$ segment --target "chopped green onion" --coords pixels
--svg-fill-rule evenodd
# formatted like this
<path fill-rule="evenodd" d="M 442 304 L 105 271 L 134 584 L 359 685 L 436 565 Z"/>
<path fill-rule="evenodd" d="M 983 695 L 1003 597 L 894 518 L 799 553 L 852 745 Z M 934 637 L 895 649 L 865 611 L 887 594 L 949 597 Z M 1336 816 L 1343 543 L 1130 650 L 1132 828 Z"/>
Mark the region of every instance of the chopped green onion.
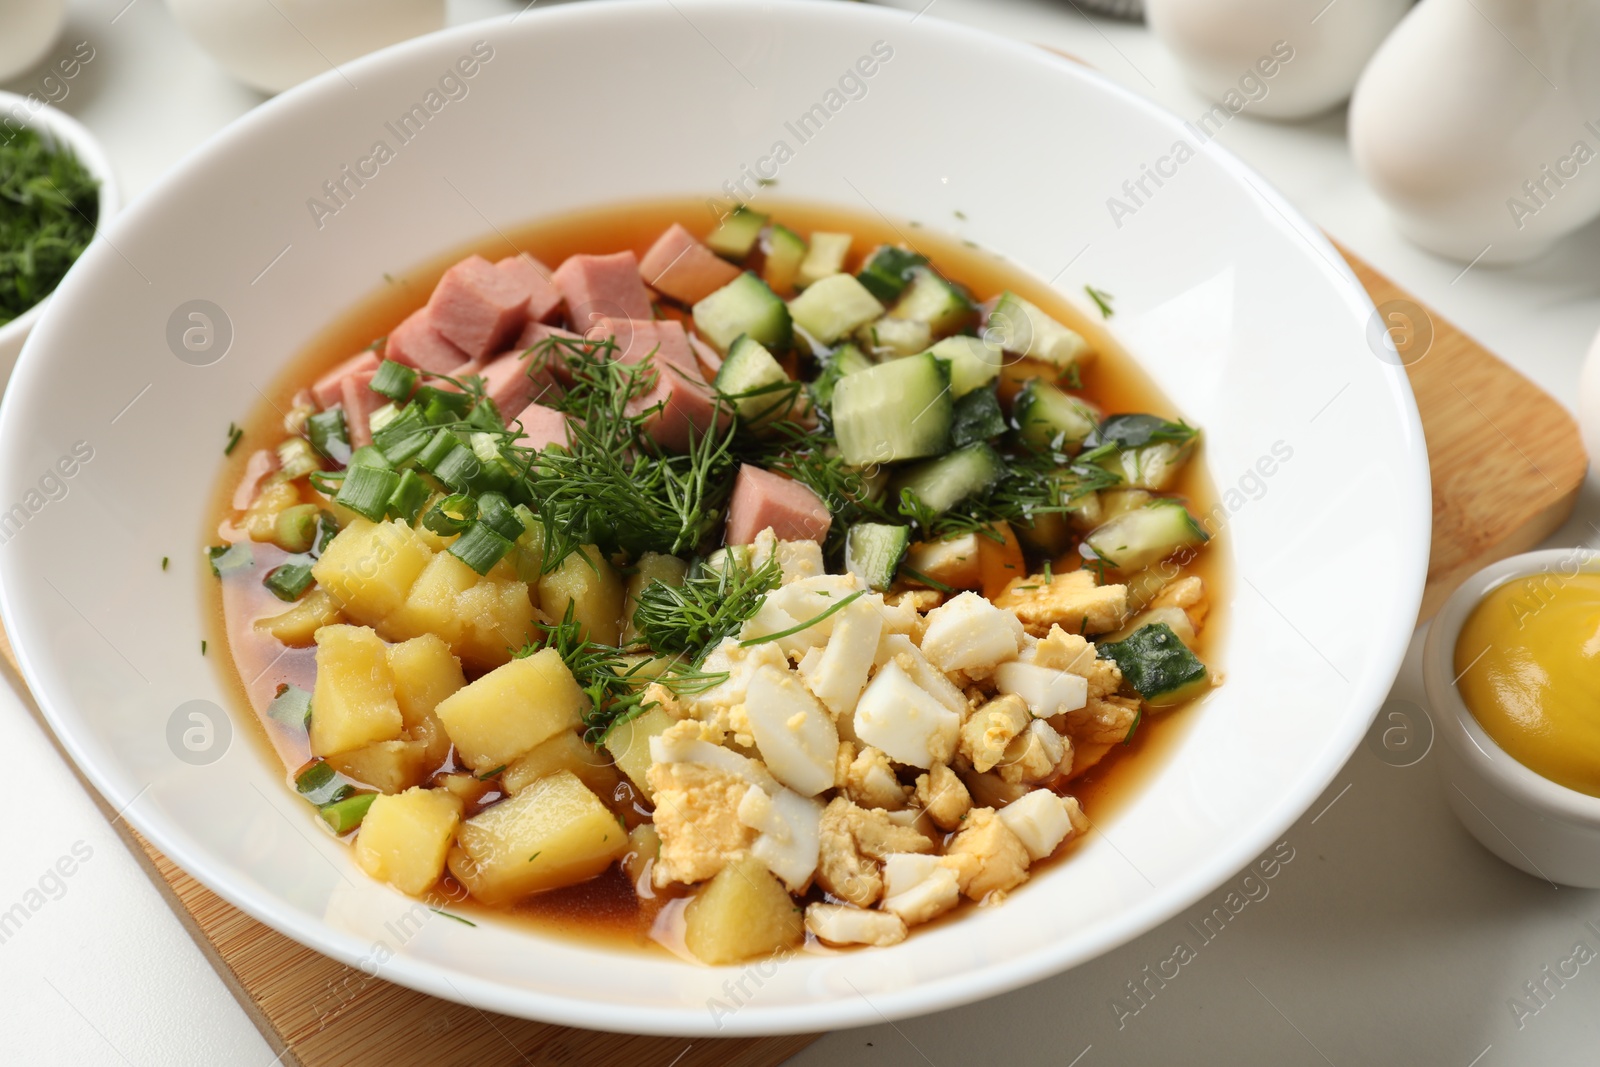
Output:
<path fill-rule="evenodd" d="M 265 587 L 281 600 L 288 602 L 295 602 L 314 581 L 309 563 L 285 563 L 271 570 L 262 581 Z"/>
<path fill-rule="evenodd" d="M 423 525 L 429 530 L 437 534 L 447 536 L 464 532 L 477 515 L 477 503 L 470 497 L 464 494 L 454 494 L 441 499 L 431 507 L 423 518 Z"/>
<path fill-rule="evenodd" d="M 465 421 L 481 430 L 495 433 L 505 430 L 505 425 L 502 416 L 493 400 L 486 397 L 475 405 L 470 412 Z"/>
<path fill-rule="evenodd" d="M 437 424 L 459 421 L 467 415 L 473 405 L 473 399 L 469 394 L 461 392 L 442 390 L 432 386 L 424 386 L 418 390 L 412 402 L 421 407 L 424 415 L 430 423 Z"/>
<path fill-rule="evenodd" d="M 239 443 L 243 435 L 243 430 L 230 421 L 228 429 L 227 443 L 224 450 L 224 456 L 232 455 L 231 454 Z"/>
<path fill-rule="evenodd" d="M 393 464 L 397 465 L 418 455 L 426 446 L 434 435 L 434 431 L 417 406 L 413 404 L 403 409 L 396 417 L 381 427 L 373 426 L 373 444 L 380 449 Z"/>
<path fill-rule="evenodd" d="M 319 508 L 314 504 L 299 504 L 287 508 L 280 512 L 275 523 L 274 542 L 287 551 L 294 553 L 308 552 L 316 540 L 319 518 Z"/>
<path fill-rule="evenodd" d="M 324 805 L 319 808 L 319 813 L 323 819 L 336 834 L 344 834 L 359 826 L 378 794 L 373 792 L 358 792 L 336 801 Z"/>
<path fill-rule="evenodd" d="M 498 492 L 484 492 L 478 499 L 478 519 L 496 532 L 514 542 L 527 531 L 523 520 L 505 497 Z"/>
<path fill-rule="evenodd" d="M 501 489 L 510 484 L 510 472 L 500 449 L 502 438 L 498 433 L 479 432 L 471 435 L 470 446 L 482 469 L 476 481 L 482 489 Z"/>
<path fill-rule="evenodd" d="M 391 498 L 399 483 L 399 476 L 392 471 L 377 466 L 350 466 L 344 480 L 334 498 L 335 502 L 375 522 L 381 522 L 384 518 Z"/>
<path fill-rule="evenodd" d="M 437 478 L 451 488 L 460 491 L 466 491 L 474 488 L 483 474 L 484 466 L 472 450 L 457 442 L 432 471 Z"/>
<path fill-rule="evenodd" d="M 397 402 L 404 402 L 410 395 L 417 383 L 418 377 L 417 372 L 412 368 L 394 361 L 385 359 L 380 365 L 369 385 L 370 389 Z"/>
<path fill-rule="evenodd" d="M 373 410 L 368 417 L 369 432 L 375 434 L 392 423 L 400 415 L 400 409 L 393 403 L 387 403 Z"/>
<path fill-rule="evenodd" d="M 239 542 L 228 545 L 211 546 L 206 550 L 213 575 L 220 578 L 229 573 L 251 566 L 253 562 L 253 555 L 248 544 Z"/>
<path fill-rule="evenodd" d="M 325 496 L 332 497 L 337 493 L 345 478 L 345 471 L 330 472 L 324 471 L 318 471 L 308 475 L 308 481 L 312 487 Z"/>
<path fill-rule="evenodd" d="M 281 472 L 285 479 L 292 480 L 322 469 L 322 464 L 311 445 L 305 438 L 291 437 L 279 444 L 277 451 Z"/>
<path fill-rule="evenodd" d="M 169 557 L 163 556 L 161 562 L 161 568 L 164 572 L 167 570 L 169 565 L 170 559 Z"/>
<path fill-rule="evenodd" d="M 334 408 L 308 416 L 306 427 L 309 443 L 318 453 L 341 465 L 349 461 L 350 451 L 343 409 Z"/>
<path fill-rule="evenodd" d="M 475 928 L 477 924 L 469 920 L 440 909 L 430 907 L 429 911 L 446 918 L 451 919 L 459 923 Z"/>
<path fill-rule="evenodd" d="M 475 522 L 447 550 L 482 576 L 511 551 L 513 542 L 483 522 Z"/>
<path fill-rule="evenodd" d="M 460 439 L 449 429 L 440 429 L 434 435 L 415 456 L 416 464 L 437 476 L 439 466 L 453 450 L 461 445 Z"/>
<path fill-rule="evenodd" d="M 814 617 L 785 630 L 775 633 L 753 638 L 740 642 L 740 648 L 771 642 L 797 634 L 820 622 L 839 611 L 865 594 L 868 590 L 860 590 L 842 599 Z"/>
<path fill-rule="evenodd" d="M 324 789 L 337 779 L 337 775 L 330 764 L 318 757 L 307 765 L 294 778 L 297 791 L 303 794 L 311 794 Z M 307 697 L 307 708 L 309 711 L 309 697 Z M 303 689 L 297 691 L 303 693 Z"/>
<path fill-rule="evenodd" d="M 347 465 L 349 468 L 370 467 L 392 470 L 393 466 L 381 450 L 371 444 L 356 449 L 351 455 Z"/>
<path fill-rule="evenodd" d="M 311 693 L 296 686 L 286 684 L 282 686 L 267 708 L 268 717 L 293 729 L 304 730 L 308 728 L 311 712 Z"/>
<path fill-rule="evenodd" d="M 390 497 L 387 509 L 389 513 L 405 519 L 407 523 L 414 523 L 432 491 L 429 485 L 414 471 L 409 469 L 401 473 L 398 483 Z"/>
<path fill-rule="evenodd" d="M 318 528 L 314 549 L 315 554 L 320 555 L 326 548 L 328 544 L 341 531 L 337 519 L 328 511 L 319 511 Z"/>

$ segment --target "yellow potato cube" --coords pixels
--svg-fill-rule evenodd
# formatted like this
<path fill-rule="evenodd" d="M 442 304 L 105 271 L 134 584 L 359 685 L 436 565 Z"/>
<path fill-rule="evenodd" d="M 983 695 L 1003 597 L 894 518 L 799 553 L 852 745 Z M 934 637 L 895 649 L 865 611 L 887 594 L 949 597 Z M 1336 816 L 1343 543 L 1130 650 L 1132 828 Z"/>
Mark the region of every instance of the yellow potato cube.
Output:
<path fill-rule="evenodd" d="M 348 751 L 328 756 L 327 761 L 335 770 L 385 794 L 397 794 L 421 783 L 442 760 L 429 761 L 429 741 L 424 739 L 405 739 L 374 742 Z"/>
<path fill-rule="evenodd" d="M 312 755 L 325 756 L 346 752 L 377 741 L 398 740 L 405 726 L 394 693 L 396 681 L 387 661 L 386 647 L 372 629 L 342 624 L 324 627 L 316 632 L 316 671 L 309 738 Z"/>
<path fill-rule="evenodd" d="M 343 606 L 350 619 L 365 625 L 378 626 L 405 601 L 409 591 L 434 554 L 413 529 L 402 522 L 373 523 L 357 517 L 334 537 L 311 568 L 314 579 Z"/>
<path fill-rule="evenodd" d="M 554 570 L 539 579 L 538 596 L 541 608 L 550 619 L 560 622 L 570 609 L 585 639 L 598 643 L 615 646 L 619 640 L 624 591 L 621 578 L 595 545 L 585 545 L 564 559 Z"/>
<path fill-rule="evenodd" d="M 494 668 L 509 661 L 514 653 L 532 640 L 534 627 L 534 607 L 526 584 L 517 580 L 501 581 L 485 578 L 458 596 L 456 610 L 462 626 L 455 648 L 463 660 L 479 668 Z"/>
<path fill-rule="evenodd" d="M 662 734 L 677 721 L 658 705 L 635 717 L 612 728 L 605 739 L 604 746 L 616 765 L 648 799 L 654 800 L 647 782 L 647 773 L 652 762 L 649 749 L 649 738 Z"/>
<path fill-rule="evenodd" d="M 628 577 L 623 613 L 620 639 L 623 646 L 627 647 L 640 643 L 642 638 L 634 622 L 634 615 L 640 594 L 652 583 L 658 581 L 667 586 L 677 587 L 683 585 L 689 564 L 676 556 L 647 552 L 640 557 L 635 572 Z"/>
<path fill-rule="evenodd" d="M 439 702 L 466 684 L 459 661 L 440 637 L 428 634 L 391 646 L 388 650 L 388 659 L 396 681 L 396 699 L 410 739 L 422 742 L 424 749 L 423 761 L 429 771 L 439 768 L 449 754 L 452 742 L 433 711 Z"/>
<path fill-rule="evenodd" d="M 265 631 L 281 643 L 294 647 L 305 647 L 312 644 L 316 630 L 343 620 L 339 602 L 324 589 L 314 589 L 285 613 L 258 620 L 254 625 L 257 629 Z"/>
<path fill-rule="evenodd" d="M 619 776 L 608 755 L 587 744 L 576 731 L 561 731 L 510 764 L 500 778 L 507 793 L 516 794 L 541 779 L 563 770 L 571 772 L 601 798 L 610 797 L 619 781 Z"/>
<path fill-rule="evenodd" d="M 748 854 L 725 867 L 700 890 L 685 909 L 685 945 L 700 961 L 713 965 L 733 963 L 798 947 L 804 938 L 804 916 L 787 891 L 761 860 Z"/>
<path fill-rule="evenodd" d="M 598 875 L 628 850 L 628 837 L 614 815 L 573 773 L 563 771 L 547 777 L 463 823 L 456 834 L 459 847 L 450 852 L 449 869 L 474 897 L 488 904 L 509 903 L 532 893 L 578 883 Z"/>
<path fill-rule="evenodd" d="M 445 791 L 413 788 L 397 795 L 376 797 L 363 820 L 355 842 L 356 861 L 366 873 L 412 895 L 422 894 L 439 880 L 462 812 L 462 801 Z"/>
<path fill-rule="evenodd" d="M 464 627 L 458 605 L 460 595 L 477 584 L 480 578 L 470 567 L 449 553 L 440 552 L 426 563 L 400 604 L 384 620 L 382 631 L 390 640 L 405 640 L 427 634 L 438 635 L 454 648 L 460 643 Z"/>
<path fill-rule="evenodd" d="M 278 473 L 261 486 L 257 495 L 238 522 L 239 527 L 245 530 L 252 541 L 269 542 L 274 539 L 278 515 L 286 509 L 300 503 L 300 492 L 293 482 L 284 479 Z"/>
<path fill-rule="evenodd" d="M 554 649 L 545 649 L 529 657 L 514 660 L 486 674 L 440 702 L 435 710 L 463 761 L 479 773 L 505 765 L 561 731 L 579 728 L 588 699 Z"/>

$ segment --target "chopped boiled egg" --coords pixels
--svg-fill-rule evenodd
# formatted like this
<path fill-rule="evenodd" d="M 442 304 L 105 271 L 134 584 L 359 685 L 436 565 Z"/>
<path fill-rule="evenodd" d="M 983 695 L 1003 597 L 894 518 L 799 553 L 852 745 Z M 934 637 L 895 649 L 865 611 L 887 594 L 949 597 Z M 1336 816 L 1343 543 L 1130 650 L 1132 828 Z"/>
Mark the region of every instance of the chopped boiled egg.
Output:
<path fill-rule="evenodd" d="M 1015 659 L 1022 646 L 1025 634 L 1023 627 L 1014 614 L 996 607 L 977 593 L 964 592 L 929 612 L 920 648 L 925 657 L 943 671 L 988 671 L 1006 661 Z"/>
<path fill-rule="evenodd" d="M 999 665 L 994 676 L 999 693 L 1019 696 L 1036 718 L 1047 718 L 1084 707 L 1087 702 L 1088 686 L 1085 678 L 1067 671 L 1044 667 L 1024 662 L 1014 661 Z"/>
<path fill-rule="evenodd" d="M 856 735 L 864 742 L 880 749 L 896 762 L 926 769 L 936 762 L 947 760 L 954 751 L 962 716 L 918 685 L 901 665 L 899 657 L 881 667 L 857 703 L 853 724 Z"/>
<path fill-rule="evenodd" d="M 777 779 L 804 796 L 813 796 L 833 786 L 839 739 L 833 717 L 793 672 L 765 664 L 752 675 L 746 691 L 746 714 L 757 748 L 766 766 Z"/>

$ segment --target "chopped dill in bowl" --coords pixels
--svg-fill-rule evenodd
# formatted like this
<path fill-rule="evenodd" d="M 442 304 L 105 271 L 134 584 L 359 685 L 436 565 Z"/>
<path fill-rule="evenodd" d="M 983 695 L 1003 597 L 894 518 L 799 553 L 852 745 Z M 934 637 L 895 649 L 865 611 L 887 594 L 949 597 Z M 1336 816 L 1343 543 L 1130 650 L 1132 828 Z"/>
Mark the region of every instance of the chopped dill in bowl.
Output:
<path fill-rule="evenodd" d="M 30 129 L 19 129 L 0 143 L 0 327 L 14 320 L 50 294 L 93 237 L 98 217 L 99 183 L 67 146 L 56 147 Z"/>

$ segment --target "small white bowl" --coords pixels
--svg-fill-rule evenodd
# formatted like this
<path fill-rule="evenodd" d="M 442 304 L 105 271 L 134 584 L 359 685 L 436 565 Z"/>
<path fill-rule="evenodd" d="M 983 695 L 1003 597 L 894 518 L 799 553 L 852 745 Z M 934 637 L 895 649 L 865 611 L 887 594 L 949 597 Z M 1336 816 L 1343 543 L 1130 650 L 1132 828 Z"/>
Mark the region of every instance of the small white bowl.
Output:
<path fill-rule="evenodd" d="M 1600 799 L 1554 783 L 1515 760 L 1494 742 L 1470 712 L 1455 685 L 1454 650 L 1467 618 L 1489 592 L 1508 582 L 1538 573 L 1571 576 L 1581 572 L 1600 572 L 1600 554 L 1576 547 L 1527 553 L 1498 562 L 1474 574 L 1453 593 L 1431 625 L 1424 650 L 1424 681 L 1442 741 L 1439 768 L 1450 805 L 1465 827 L 1493 854 L 1527 873 L 1553 883 L 1600 889 Z"/>
<path fill-rule="evenodd" d="M 0 91 L 0 114 L 27 128 L 35 129 L 54 144 L 70 147 L 86 168 L 100 182 L 97 236 L 120 207 L 119 189 L 108 161 L 98 142 L 84 126 L 71 117 L 37 98 Z M 49 302 L 48 295 L 21 315 L 0 327 L 0 387 L 8 379 L 25 340 Z"/>

